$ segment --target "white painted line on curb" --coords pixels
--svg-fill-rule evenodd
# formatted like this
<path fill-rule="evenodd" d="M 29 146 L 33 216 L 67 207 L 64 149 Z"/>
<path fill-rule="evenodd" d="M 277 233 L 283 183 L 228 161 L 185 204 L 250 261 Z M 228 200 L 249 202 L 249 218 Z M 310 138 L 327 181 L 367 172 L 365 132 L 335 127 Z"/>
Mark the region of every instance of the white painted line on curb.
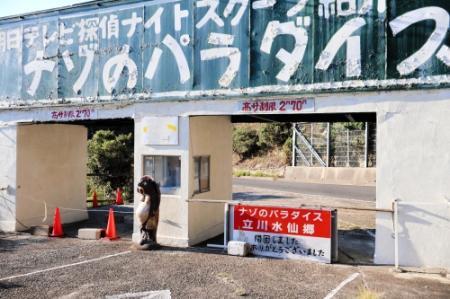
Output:
<path fill-rule="evenodd" d="M 106 259 L 123 255 L 131 253 L 131 251 L 126 251 L 119 253 L 115 254 L 101 257 L 93 259 L 75 263 L 66 265 L 59 266 L 41 270 L 36 271 L 24 274 L 17 275 L 1 278 L 0 277 L 0 281 L 12 280 L 12 279 L 24 277 L 33 275 L 41 273 L 48 272 L 61 269 L 79 265 L 84 264 L 90 263 L 103 260 Z"/>
<path fill-rule="evenodd" d="M 171 299 L 171 294 L 170 290 L 163 290 L 159 291 L 152 291 L 136 293 L 128 293 L 117 295 L 110 296 L 106 296 L 106 299 L 128 299 L 132 298 L 147 299 Z"/>
<path fill-rule="evenodd" d="M 330 299 L 334 297 L 345 285 L 351 282 L 357 277 L 361 274 L 359 273 L 354 273 L 345 280 L 342 282 L 333 290 L 323 299 Z"/>

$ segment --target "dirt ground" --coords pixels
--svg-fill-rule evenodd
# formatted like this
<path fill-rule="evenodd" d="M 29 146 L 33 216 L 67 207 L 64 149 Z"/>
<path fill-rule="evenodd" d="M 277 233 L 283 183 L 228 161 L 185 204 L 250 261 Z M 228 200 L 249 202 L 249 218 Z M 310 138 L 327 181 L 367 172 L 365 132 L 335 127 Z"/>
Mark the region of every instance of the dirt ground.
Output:
<path fill-rule="evenodd" d="M 104 226 L 107 208 L 104 213 L 90 213 L 91 220 L 74 226 L 64 226 L 69 237 L 62 239 L 56 239 L 25 234 L 0 234 L 0 298 L 104 298 L 110 296 L 114 298 L 167 298 L 163 297 L 134 296 L 135 293 L 164 290 L 170 291 L 172 298 L 233 298 L 245 296 L 251 298 L 324 298 L 331 293 L 337 298 L 450 298 L 450 278 L 442 276 L 392 272 L 392 267 L 370 265 L 373 254 L 375 216 L 373 212 L 338 209 L 339 227 L 339 263 L 330 265 L 302 261 L 282 260 L 252 257 L 245 258 L 228 256 L 223 251 L 199 246 L 185 249 L 164 247 L 156 251 L 135 251 L 131 249 L 132 214 L 118 214 L 117 225 L 122 238 L 117 241 L 88 241 L 75 239 L 77 227 Z M 241 187 L 234 194 L 235 200 L 297 206 L 305 205 L 374 207 L 374 203 L 360 201 L 294 194 L 273 191 L 269 195 L 266 190 Z M 121 212 L 131 211 L 132 207 L 120 207 Z M 344 281 L 349 282 L 339 288 Z"/>

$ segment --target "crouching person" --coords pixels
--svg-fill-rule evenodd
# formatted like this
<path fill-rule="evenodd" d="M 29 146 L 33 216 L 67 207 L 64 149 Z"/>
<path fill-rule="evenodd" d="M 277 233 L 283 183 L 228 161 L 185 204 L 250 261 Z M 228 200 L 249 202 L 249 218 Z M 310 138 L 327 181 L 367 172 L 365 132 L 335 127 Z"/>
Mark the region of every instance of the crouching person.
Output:
<path fill-rule="evenodd" d="M 141 235 L 140 246 L 144 249 L 149 249 L 158 247 L 157 240 L 157 231 L 159 219 L 159 210 L 161 195 L 159 185 L 149 176 L 144 176 L 139 181 L 137 190 L 142 196 L 141 200 L 136 210 L 136 215 L 141 225 L 140 231 Z"/>

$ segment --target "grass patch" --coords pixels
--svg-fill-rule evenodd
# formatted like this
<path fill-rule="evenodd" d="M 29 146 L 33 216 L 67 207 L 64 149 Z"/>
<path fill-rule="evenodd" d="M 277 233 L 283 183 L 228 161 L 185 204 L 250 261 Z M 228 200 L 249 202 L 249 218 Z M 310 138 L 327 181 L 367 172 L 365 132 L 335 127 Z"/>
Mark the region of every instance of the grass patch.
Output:
<path fill-rule="evenodd" d="M 236 177 L 263 177 L 274 178 L 278 178 L 278 175 L 272 173 L 260 171 L 259 170 L 255 171 L 245 170 L 234 170 L 233 172 L 233 176 Z"/>
<path fill-rule="evenodd" d="M 360 299 L 379 299 L 381 298 L 379 294 L 372 291 L 364 287 L 360 287 L 359 290 L 357 298 Z"/>

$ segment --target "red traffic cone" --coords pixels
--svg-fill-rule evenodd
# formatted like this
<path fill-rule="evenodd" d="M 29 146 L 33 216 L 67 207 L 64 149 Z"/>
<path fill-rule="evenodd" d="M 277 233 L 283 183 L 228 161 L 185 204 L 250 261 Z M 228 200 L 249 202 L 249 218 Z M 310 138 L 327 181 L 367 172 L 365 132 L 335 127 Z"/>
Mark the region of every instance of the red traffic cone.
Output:
<path fill-rule="evenodd" d="M 120 188 L 117 188 L 116 193 L 116 205 L 122 205 L 124 204 L 122 196 L 122 192 Z"/>
<path fill-rule="evenodd" d="M 97 195 L 96 191 L 94 191 L 92 197 L 93 208 L 97 208 L 98 206 L 98 202 Z"/>
<path fill-rule="evenodd" d="M 64 237 L 64 234 L 61 222 L 60 212 L 59 208 L 56 208 L 55 211 L 53 226 L 51 237 Z"/>
<path fill-rule="evenodd" d="M 107 228 L 105 233 L 107 238 L 108 238 L 111 240 L 115 240 L 119 238 L 116 232 L 116 227 L 115 223 L 114 212 L 112 208 L 109 209 L 109 214 Z"/>

